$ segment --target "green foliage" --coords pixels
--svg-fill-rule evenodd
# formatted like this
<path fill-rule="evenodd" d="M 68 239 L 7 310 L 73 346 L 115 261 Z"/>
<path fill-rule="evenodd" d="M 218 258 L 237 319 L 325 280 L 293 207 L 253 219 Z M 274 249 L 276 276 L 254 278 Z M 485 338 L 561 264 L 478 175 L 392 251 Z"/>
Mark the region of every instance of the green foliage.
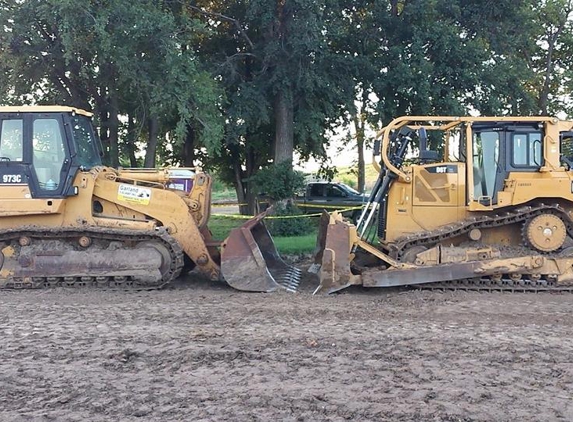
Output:
<path fill-rule="evenodd" d="M 196 1 L 192 2 L 101 0 L 29 0 L 0 2 L 0 92 L 4 103 L 55 103 L 93 109 L 105 141 L 115 131 L 123 137 L 116 146 L 105 143 L 121 164 L 139 165 L 146 149 L 163 164 L 201 161 L 206 168 L 219 169 L 223 178 L 245 197 L 252 197 L 249 183 L 243 183 L 272 162 L 277 129 L 277 98 L 281 93 L 293 110 L 289 123 L 295 147 L 301 157 L 324 157 L 329 134 L 334 126 L 362 122 L 377 127 L 402 114 L 465 114 L 470 110 L 485 114 L 538 114 L 573 113 L 569 94 L 573 89 L 573 35 L 572 4 L 570 0 L 442 0 L 380 1 L 376 0 Z M 158 121 L 158 151 L 149 143 L 151 118 Z M 111 117 L 127 116 L 130 123 L 114 123 Z"/>
<path fill-rule="evenodd" d="M 337 168 L 326 163 L 323 163 L 317 172 L 317 177 L 324 180 L 331 181 L 335 178 L 334 177 L 338 175 L 339 171 Z"/>
<path fill-rule="evenodd" d="M 270 217 L 295 217 L 293 218 L 271 218 L 267 220 L 267 225 L 270 233 L 274 236 L 299 236 L 306 235 L 313 229 L 313 223 L 310 217 L 306 217 L 295 204 L 288 200 L 286 203 L 281 202 L 274 204 L 274 214 Z"/>
<path fill-rule="evenodd" d="M 262 193 L 273 201 L 278 201 L 294 197 L 295 193 L 301 190 L 305 185 L 305 180 L 304 173 L 299 171 L 293 170 L 291 163 L 284 162 L 279 164 L 273 165 L 261 170 L 254 176 L 249 179 L 249 183 L 253 183 L 259 193 Z"/>
<path fill-rule="evenodd" d="M 344 176 L 340 177 L 340 181 L 345 184 L 355 189 L 356 189 L 357 185 L 356 177 L 352 177 L 351 175 L 346 175 L 348 176 Z"/>
<path fill-rule="evenodd" d="M 212 191 L 215 192 L 225 191 L 229 189 L 231 187 L 223 181 L 216 175 L 214 175 L 214 178 L 212 184 Z"/>
<path fill-rule="evenodd" d="M 250 184 L 244 182 L 272 162 L 276 151 L 273 145 L 277 136 L 277 97 L 282 94 L 292 111 L 288 132 L 293 134 L 294 146 L 302 158 L 326 156 L 324 146 L 328 143 L 327 133 L 339 117 L 340 106 L 343 96 L 340 86 L 346 79 L 344 72 L 346 54 L 329 48 L 329 29 L 331 22 L 339 13 L 338 2 L 330 0 L 290 0 L 278 3 L 258 0 L 249 2 L 229 1 L 198 1 L 192 10 L 197 18 L 203 22 L 210 35 L 201 45 L 201 59 L 211 63 L 211 70 L 224 86 L 226 101 L 222 108 L 226 122 L 224 142 L 217 157 L 207 156 L 205 166 L 216 168 L 247 198 L 250 193 Z M 352 102 L 350 98 L 344 98 L 344 102 Z"/>
<path fill-rule="evenodd" d="M 103 141 L 118 134 L 120 129 L 116 123 L 118 114 L 128 115 L 135 123 L 126 133 L 131 142 L 120 149 L 126 157 L 117 157 L 118 145 L 108 144 L 113 162 L 133 161 L 138 144 L 147 148 L 148 122 L 151 117 L 159 122 L 159 138 L 165 140 L 157 147 L 164 159 L 183 142 L 188 131 L 193 128 L 198 146 L 204 146 L 212 154 L 217 153 L 223 134 L 223 123 L 220 107 L 225 95 L 218 84 L 197 57 L 195 47 L 201 28 L 174 3 L 148 0 L 129 2 L 122 0 L 76 2 L 71 0 L 29 1 L 23 2 L 3 2 L 0 9 L 0 60 L 6 67 L 1 80 L 10 87 L 8 101 L 15 103 L 38 102 L 71 105 L 94 111 L 96 119 L 100 124 Z"/>

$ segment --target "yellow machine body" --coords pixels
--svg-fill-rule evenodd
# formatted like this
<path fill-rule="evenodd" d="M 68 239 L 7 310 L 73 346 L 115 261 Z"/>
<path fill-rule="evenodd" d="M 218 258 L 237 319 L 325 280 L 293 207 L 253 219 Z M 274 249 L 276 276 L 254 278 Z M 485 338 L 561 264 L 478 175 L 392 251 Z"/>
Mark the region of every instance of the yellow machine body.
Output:
<path fill-rule="evenodd" d="M 406 116 L 394 120 L 379 133 L 381 160 L 375 162 L 381 174 L 356 226 L 344 222 L 335 213 L 321 225 L 317 263 L 321 266 L 321 285 L 316 291 L 331 292 L 356 283 L 367 286 L 424 285 L 445 286 L 461 283 L 465 286 L 495 288 L 565 288 L 573 279 L 573 240 L 573 173 L 571 169 L 573 122 L 549 117 L 486 117 Z M 428 148 L 432 144 L 438 147 L 439 152 Z"/>
<path fill-rule="evenodd" d="M 114 169 L 101 165 L 101 148 L 91 124 L 90 113 L 75 108 L 54 106 L 0 107 L 0 288 L 36 288 L 55 285 L 135 286 L 153 288 L 164 286 L 180 274 L 193 268 L 213 280 L 224 279 L 235 288 L 253 291 L 271 291 L 277 288 L 295 289 L 297 270 L 272 257 L 267 260 L 289 277 L 286 281 L 271 274 L 263 261 L 259 267 L 256 262 L 237 271 L 229 263 L 239 257 L 249 257 L 258 252 L 254 231 L 263 239 L 268 233 L 260 219 L 250 223 L 252 230 L 238 230 L 223 242 L 214 241 L 208 228 L 211 203 L 211 177 L 198 168 Z M 221 248 L 227 260 L 228 274 L 221 275 Z M 265 279 L 265 283 L 246 283 L 249 278 Z"/>

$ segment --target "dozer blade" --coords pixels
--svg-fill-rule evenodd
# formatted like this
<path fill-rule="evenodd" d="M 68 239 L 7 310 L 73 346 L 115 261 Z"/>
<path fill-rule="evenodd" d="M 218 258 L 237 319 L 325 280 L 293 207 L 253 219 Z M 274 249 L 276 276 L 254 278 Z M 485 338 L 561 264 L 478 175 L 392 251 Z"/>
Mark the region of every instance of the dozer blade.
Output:
<path fill-rule="evenodd" d="M 329 294 L 340 290 L 355 284 L 360 284 L 360 276 L 352 274 L 350 264 L 354 257 L 352 251 L 353 247 L 357 240 L 357 235 L 355 226 L 344 222 L 341 215 L 335 212 L 331 214 L 323 213 L 321 218 L 317 240 L 317 247 L 315 251 L 315 263 L 311 271 L 317 272 L 319 269 L 320 284 L 314 292 L 314 294 L 320 293 Z"/>
<path fill-rule="evenodd" d="M 315 249 L 313 254 L 314 258 L 314 262 L 311 266 L 308 271 L 314 273 L 318 273 L 322 264 L 322 262 L 325 246 L 326 248 L 326 239 L 328 228 L 330 221 L 330 215 L 327 211 L 323 211 L 320 218 L 319 222 L 317 238 Z"/>
<path fill-rule="evenodd" d="M 300 282 L 301 271 L 296 268 L 285 263 L 281 258 L 263 220 L 269 209 L 251 219 L 241 226 L 232 230 L 229 236 L 223 244 L 221 259 L 221 269 L 224 278 L 229 285 L 238 290 L 257 292 L 270 292 L 283 288 L 291 292 L 295 292 Z"/>

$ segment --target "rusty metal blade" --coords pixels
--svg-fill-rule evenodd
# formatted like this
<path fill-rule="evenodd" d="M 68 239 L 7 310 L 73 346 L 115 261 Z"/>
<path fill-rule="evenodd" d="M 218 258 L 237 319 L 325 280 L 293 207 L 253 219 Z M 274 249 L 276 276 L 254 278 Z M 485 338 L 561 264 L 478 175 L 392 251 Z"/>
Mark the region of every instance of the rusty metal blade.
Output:
<path fill-rule="evenodd" d="M 315 249 L 313 254 L 314 260 L 313 264 L 309 270 L 311 272 L 317 273 L 321 265 L 322 265 L 323 255 L 326 245 L 326 240 L 328 228 L 330 221 L 330 215 L 327 211 L 323 211 L 320 218 L 319 222 L 318 231 Z"/>
<path fill-rule="evenodd" d="M 271 292 L 282 288 L 292 292 L 297 290 L 300 279 L 301 271 L 285 263 L 280 256 L 263 220 L 269 209 L 251 219 L 238 228 L 232 230 L 229 236 L 223 244 L 221 258 L 221 269 L 224 278 L 229 285 L 238 290 L 258 292 Z"/>
<path fill-rule="evenodd" d="M 320 279 L 320 284 L 313 294 L 322 293 L 329 294 L 340 290 L 355 284 L 360 284 L 360 276 L 352 273 L 350 265 L 353 255 L 351 252 L 352 246 L 357 238 L 355 226 L 345 223 L 339 215 L 334 214 L 330 216 L 324 235 L 324 247 L 320 254 L 321 258 Z M 317 244 L 322 241 L 319 233 L 319 237 Z M 324 230 L 322 226 L 320 230 Z"/>

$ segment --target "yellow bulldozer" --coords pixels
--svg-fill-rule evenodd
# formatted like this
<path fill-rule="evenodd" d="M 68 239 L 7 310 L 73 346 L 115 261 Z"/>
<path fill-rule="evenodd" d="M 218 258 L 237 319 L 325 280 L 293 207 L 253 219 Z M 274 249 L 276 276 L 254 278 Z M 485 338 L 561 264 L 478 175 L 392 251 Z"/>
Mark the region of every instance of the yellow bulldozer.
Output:
<path fill-rule="evenodd" d="M 92 126 L 90 113 L 76 108 L 55 106 L 24 106 L 20 107 L 0 107 L 0 288 L 38 288 L 57 285 L 76 286 L 159 288 L 169 283 L 183 271 L 196 270 L 213 280 L 223 280 L 239 290 L 253 291 L 296 290 L 301 272 L 281 260 L 269 234 L 261 220 L 264 216 L 255 217 L 237 229 L 223 242 L 214 241 L 208 228 L 211 202 L 211 177 L 197 168 L 132 169 L 114 169 L 101 165 L 102 148 Z"/>
<path fill-rule="evenodd" d="M 320 285 L 315 292 L 331 293 L 352 285 L 382 287 L 415 285 L 425 287 L 500 290 L 573 290 L 573 122 L 550 117 L 473 117 L 405 116 L 394 120 L 381 130 L 376 148 L 379 177 L 356 225 L 345 222 L 339 214 L 324 214 L 320 225 L 315 269 L 319 271 Z"/>

